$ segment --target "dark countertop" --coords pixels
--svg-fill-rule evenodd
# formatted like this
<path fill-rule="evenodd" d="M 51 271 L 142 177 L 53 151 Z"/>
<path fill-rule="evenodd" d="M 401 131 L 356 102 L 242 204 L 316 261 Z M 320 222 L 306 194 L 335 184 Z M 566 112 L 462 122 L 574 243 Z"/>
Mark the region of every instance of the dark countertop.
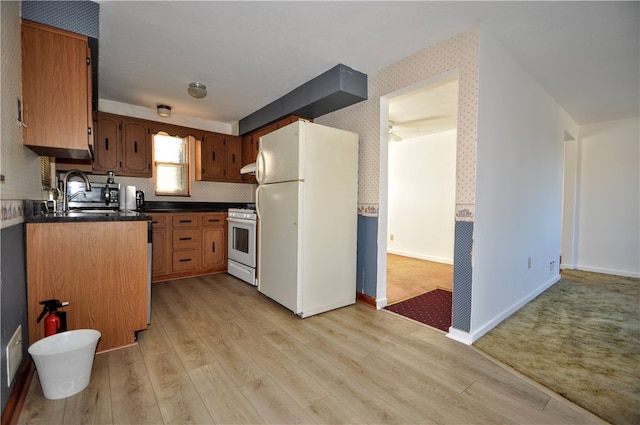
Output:
<path fill-rule="evenodd" d="M 157 213 L 202 212 L 225 212 L 230 208 L 253 208 L 255 204 L 246 203 L 196 202 L 163 202 L 153 201 L 145 202 L 145 206 L 138 211 L 116 211 L 94 212 L 83 212 L 80 210 L 74 210 L 64 213 L 46 212 L 45 201 L 25 200 L 25 223 L 78 222 L 101 222 L 124 221 L 147 221 L 151 218 L 148 214 Z"/>
<path fill-rule="evenodd" d="M 154 212 L 158 213 L 165 212 L 171 213 L 178 212 L 227 212 L 229 208 L 255 208 L 255 204 L 250 203 L 232 202 L 177 202 L 155 201 L 147 201 L 142 209 L 138 211 L 149 214 Z"/>
<path fill-rule="evenodd" d="M 78 212 L 56 213 L 42 213 L 29 216 L 25 215 L 25 222 L 30 223 L 42 223 L 65 222 L 109 222 L 132 221 L 147 221 L 151 218 L 146 214 L 133 211 L 119 211 L 115 212 L 110 212 L 98 213 L 94 212 L 88 213 Z"/>

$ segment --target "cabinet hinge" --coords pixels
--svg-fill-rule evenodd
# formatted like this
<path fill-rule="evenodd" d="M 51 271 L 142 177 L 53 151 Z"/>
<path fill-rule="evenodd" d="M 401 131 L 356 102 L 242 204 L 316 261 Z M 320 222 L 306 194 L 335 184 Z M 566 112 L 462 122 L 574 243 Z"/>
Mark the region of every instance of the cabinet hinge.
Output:
<path fill-rule="evenodd" d="M 91 64 L 91 59 L 92 58 L 88 57 L 86 59 L 86 64 L 89 65 Z"/>
<path fill-rule="evenodd" d="M 89 127 L 86 129 L 88 130 L 88 134 L 91 135 L 92 133 L 92 129 L 93 128 Z"/>

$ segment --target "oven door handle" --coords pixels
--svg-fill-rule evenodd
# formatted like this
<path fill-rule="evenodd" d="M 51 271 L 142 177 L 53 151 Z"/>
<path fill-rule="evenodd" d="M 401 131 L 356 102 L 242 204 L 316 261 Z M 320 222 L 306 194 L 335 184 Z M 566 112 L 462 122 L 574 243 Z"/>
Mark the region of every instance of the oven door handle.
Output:
<path fill-rule="evenodd" d="M 255 225 L 256 221 L 254 220 L 245 219 L 237 218 L 227 218 L 228 223 L 229 222 L 243 224 L 251 225 Z"/>

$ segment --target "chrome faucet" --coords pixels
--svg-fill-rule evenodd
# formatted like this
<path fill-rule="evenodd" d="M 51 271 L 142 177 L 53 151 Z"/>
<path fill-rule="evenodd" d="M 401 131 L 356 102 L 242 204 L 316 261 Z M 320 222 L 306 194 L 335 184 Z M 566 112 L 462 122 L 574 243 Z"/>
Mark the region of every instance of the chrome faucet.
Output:
<path fill-rule="evenodd" d="M 68 198 L 67 192 L 67 188 L 69 177 L 73 174 L 77 174 L 84 180 L 85 184 L 86 192 L 91 191 L 91 185 L 86 174 L 80 170 L 74 169 L 69 171 L 63 175 L 63 211 L 66 212 L 69 210 L 68 203 L 70 199 L 78 194 L 75 194 Z"/>

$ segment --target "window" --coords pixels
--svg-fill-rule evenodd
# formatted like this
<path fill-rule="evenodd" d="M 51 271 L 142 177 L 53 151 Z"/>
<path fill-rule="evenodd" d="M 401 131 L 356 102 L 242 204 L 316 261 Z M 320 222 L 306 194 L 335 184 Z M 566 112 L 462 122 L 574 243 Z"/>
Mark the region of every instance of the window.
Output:
<path fill-rule="evenodd" d="M 162 132 L 153 136 L 153 146 L 155 175 L 155 195 L 190 196 L 189 173 L 189 147 L 187 138 L 174 137 Z"/>

